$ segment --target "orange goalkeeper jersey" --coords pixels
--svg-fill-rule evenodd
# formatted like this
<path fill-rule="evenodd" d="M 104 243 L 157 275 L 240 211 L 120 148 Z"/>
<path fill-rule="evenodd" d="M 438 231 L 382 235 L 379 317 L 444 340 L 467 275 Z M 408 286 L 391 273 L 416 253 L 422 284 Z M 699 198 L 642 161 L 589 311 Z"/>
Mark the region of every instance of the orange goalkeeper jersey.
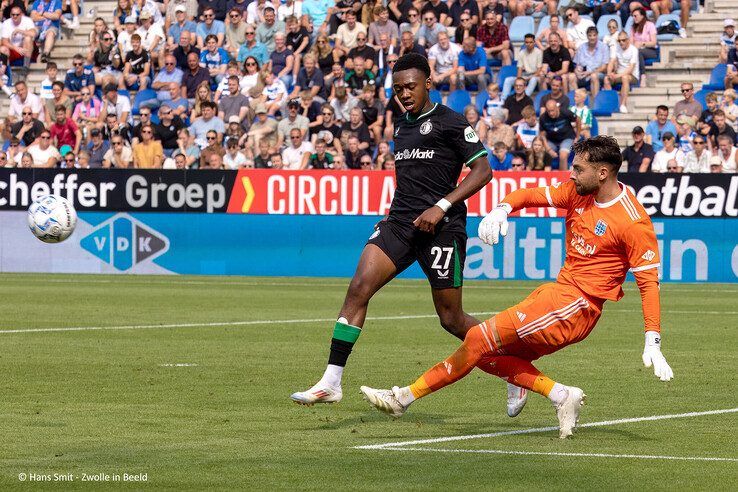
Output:
<path fill-rule="evenodd" d="M 655 232 L 649 216 L 633 194 L 621 183 L 622 192 L 614 199 L 606 203 L 597 203 L 593 195 L 581 196 L 576 193 L 574 182 L 570 181 L 550 186 L 518 190 L 506 196 L 503 201 L 513 207 L 513 211 L 528 207 L 549 206 L 566 210 L 566 260 L 557 280 L 561 283 L 573 285 L 586 294 L 601 299 L 617 301 L 623 297 L 622 285 L 629 270 L 633 272 L 641 295 L 646 330 L 660 330 L 660 312 L 658 274 L 660 259 Z"/>

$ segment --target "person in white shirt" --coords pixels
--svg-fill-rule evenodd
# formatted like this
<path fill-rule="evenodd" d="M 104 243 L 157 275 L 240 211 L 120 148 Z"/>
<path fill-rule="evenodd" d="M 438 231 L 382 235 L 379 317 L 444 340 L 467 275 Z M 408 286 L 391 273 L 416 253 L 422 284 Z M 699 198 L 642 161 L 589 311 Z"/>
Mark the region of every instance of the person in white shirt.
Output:
<path fill-rule="evenodd" d="M 141 37 L 141 43 L 143 47 L 149 54 L 156 66 L 160 66 L 159 61 L 159 54 L 163 51 L 162 48 L 165 44 L 166 40 L 162 27 L 159 23 L 153 22 L 152 17 L 148 10 L 144 10 L 141 14 L 139 18 L 141 25 L 136 31 Z"/>
<path fill-rule="evenodd" d="M 23 108 L 29 106 L 32 111 L 34 119 L 45 120 L 45 115 L 44 106 L 39 96 L 29 91 L 26 83 L 22 81 L 15 82 L 16 94 L 10 98 L 10 105 L 8 113 L 8 118 L 11 122 L 15 122 L 21 118 Z"/>
<path fill-rule="evenodd" d="M 234 170 L 247 166 L 247 160 L 244 154 L 239 151 L 237 139 L 229 139 L 225 149 L 227 150 L 223 158 L 223 163 L 226 169 Z"/>
<path fill-rule="evenodd" d="M 341 58 L 348 55 L 349 51 L 357 46 L 357 37 L 361 34 L 367 35 L 367 29 L 364 24 L 357 22 L 356 12 L 352 10 L 348 10 L 344 14 L 345 23 L 340 25 L 337 30 L 335 36 L 334 56 Z"/>
<path fill-rule="evenodd" d="M 696 135 L 691 142 L 694 149 L 686 153 L 684 161 L 684 173 L 703 173 L 710 172 L 710 160 L 715 157 L 707 150 L 705 137 L 701 135 Z"/>
<path fill-rule="evenodd" d="M 733 144 L 731 137 L 727 135 L 722 135 L 718 137 L 718 149 L 716 155 L 721 158 L 722 168 L 722 172 L 729 173 L 735 173 L 738 166 L 738 149 Z"/>
<path fill-rule="evenodd" d="M 299 0 L 287 0 L 284 4 L 279 6 L 277 10 L 278 19 L 281 21 L 285 21 L 287 17 L 292 16 L 296 17 L 297 19 L 301 19 L 302 15 L 302 6 L 303 2 Z"/>
<path fill-rule="evenodd" d="M 655 173 L 676 172 L 683 172 L 684 166 L 685 154 L 675 145 L 675 136 L 670 132 L 665 132 L 662 137 L 664 148 L 660 150 L 655 154 L 651 167 L 651 171 Z M 669 161 L 675 160 L 677 165 L 677 170 L 669 171 Z"/>
<path fill-rule="evenodd" d="M 451 91 L 456 89 L 458 81 L 458 55 L 462 50 L 456 43 L 451 43 L 448 35 L 445 31 L 438 34 L 438 43 L 432 46 L 428 53 L 428 60 L 431 71 L 431 78 L 433 83 L 436 87 L 448 82 Z"/>
<path fill-rule="evenodd" d="M 11 63 L 20 58 L 24 58 L 24 66 L 28 65 L 33 52 L 35 39 L 38 33 L 34 23 L 31 18 L 25 15 L 21 7 L 14 5 L 11 9 L 11 17 L 2 22 L 0 29 L 0 40 L 1 38 L 0 52 L 6 56 Z"/>
<path fill-rule="evenodd" d="M 620 112 L 627 113 L 627 101 L 630 90 L 630 86 L 638 80 L 640 76 L 639 67 L 639 52 L 630 42 L 628 34 L 624 32 L 620 32 L 618 36 L 618 45 L 615 58 L 611 60 L 607 70 L 607 74 L 604 80 L 604 89 L 611 90 L 613 84 L 621 83 L 620 98 Z"/>
<path fill-rule="evenodd" d="M 303 140 L 302 133 L 299 129 L 293 128 L 290 132 L 290 144 L 282 151 L 283 169 L 291 170 L 306 169 L 310 154 L 314 151 L 313 147 L 311 143 Z"/>
<path fill-rule="evenodd" d="M 30 153 L 33 159 L 33 167 L 40 167 L 51 168 L 55 167 L 61 156 L 58 149 L 51 145 L 51 135 L 49 131 L 45 129 L 39 136 L 38 142 L 28 147 L 27 152 Z"/>
<path fill-rule="evenodd" d="M 566 32 L 569 41 L 570 51 L 572 58 L 579 47 L 587 42 L 587 29 L 590 27 L 595 27 L 595 24 L 587 18 L 580 17 L 578 9 L 574 6 L 570 6 L 566 8 L 565 14 L 569 22 Z"/>

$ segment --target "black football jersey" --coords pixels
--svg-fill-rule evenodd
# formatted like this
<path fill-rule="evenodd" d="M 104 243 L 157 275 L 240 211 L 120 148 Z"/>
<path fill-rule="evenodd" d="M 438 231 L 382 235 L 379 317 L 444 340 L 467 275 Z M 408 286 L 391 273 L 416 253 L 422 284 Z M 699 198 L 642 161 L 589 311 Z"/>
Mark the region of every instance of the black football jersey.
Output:
<path fill-rule="evenodd" d="M 415 220 L 420 214 L 456 188 L 463 166 L 469 164 L 477 158 L 488 153 L 476 133 L 464 116 L 443 105 L 435 103 L 429 110 L 414 118 L 408 113 L 397 119 L 394 136 L 394 146 L 396 177 L 396 189 L 389 215 L 390 219 L 406 222 Z M 446 215 L 450 220 L 461 217 L 465 220 L 466 214 L 466 205 L 461 202 L 453 205 Z"/>

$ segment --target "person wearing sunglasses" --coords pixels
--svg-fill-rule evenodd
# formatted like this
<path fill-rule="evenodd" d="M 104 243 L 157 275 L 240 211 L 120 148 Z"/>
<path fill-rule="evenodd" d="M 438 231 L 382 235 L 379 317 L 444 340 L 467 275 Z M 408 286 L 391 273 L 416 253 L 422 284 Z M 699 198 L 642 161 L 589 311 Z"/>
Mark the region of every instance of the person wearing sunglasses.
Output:
<path fill-rule="evenodd" d="M 20 121 L 13 123 L 10 129 L 13 136 L 20 140 L 20 143 L 23 148 L 28 147 L 32 144 L 45 129 L 45 125 L 41 121 L 34 117 L 31 106 L 27 106 L 22 109 Z"/>
<path fill-rule="evenodd" d="M 72 68 L 68 70 L 65 76 L 63 88 L 65 95 L 71 97 L 77 102 L 82 101 L 81 90 L 85 87 L 95 87 L 95 77 L 91 69 L 85 67 L 85 58 L 79 53 L 72 56 Z"/>
<path fill-rule="evenodd" d="M 48 130 L 44 130 L 35 143 L 25 150 L 32 156 L 32 167 L 38 167 L 51 168 L 55 167 L 61 158 L 59 149 L 52 144 L 51 134 Z"/>
<path fill-rule="evenodd" d="M 113 136 L 110 140 L 110 149 L 103 155 L 102 168 L 127 168 L 132 167 L 133 159 L 133 154 L 131 149 L 123 138 L 119 136 Z"/>
<path fill-rule="evenodd" d="M 244 22 L 242 12 L 239 8 L 234 6 L 230 8 L 227 14 L 225 26 L 225 42 L 223 46 L 226 50 L 231 58 L 235 60 L 236 59 L 239 47 L 246 42 L 245 32 L 250 26 Z"/>
<path fill-rule="evenodd" d="M 627 162 L 627 173 L 650 172 L 651 163 L 655 155 L 652 144 L 646 143 L 644 138 L 645 132 L 641 126 L 635 126 L 632 131 L 633 144 L 625 148 L 622 153 L 623 160 Z M 700 139 L 703 143 L 705 139 Z"/>
<path fill-rule="evenodd" d="M 124 61 L 115 42 L 115 39 L 111 33 L 106 32 L 102 36 L 100 45 L 88 60 L 93 66 L 92 70 L 95 77 L 95 81 L 97 85 L 105 85 L 109 83 L 118 83 L 121 88 L 125 88 L 125 84 L 122 83 L 122 72 L 124 65 Z"/>
<path fill-rule="evenodd" d="M 25 15 L 24 8 L 20 5 L 13 5 L 10 9 L 10 16 L 3 24 L 3 31 L 11 33 L 8 37 L 3 37 L 0 52 L 6 56 L 10 62 L 23 59 L 23 66 L 28 66 L 34 49 L 34 41 L 38 32 L 34 23 L 31 18 Z"/>
<path fill-rule="evenodd" d="M 164 56 L 163 67 L 157 74 L 151 86 L 152 89 L 156 90 L 156 98 L 149 99 L 140 103 L 140 107 L 146 107 L 154 109 L 158 108 L 163 102 L 171 100 L 171 89 L 173 84 L 181 85 L 185 74 L 176 65 L 176 60 L 173 55 L 169 54 Z"/>
<path fill-rule="evenodd" d="M 274 41 L 274 37 L 277 32 L 285 32 L 286 27 L 284 22 L 276 19 L 276 12 L 274 8 L 268 5 L 263 11 L 263 22 L 258 23 L 258 25 L 255 30 L 257 40 L 265 45 L 269 53 L 275 49 Z"/>
<path fill-rule="evenodd" d="M 160 66 L 161 60 L 162 48 L 166 43 L 166 37 L 163 30 L 162 23 L 154 22 L 152 13 L 148 9 L 142 11 L 139 17 L 140 25 L 136 32 L 141 36 L 143 48 L 148 52 L 154 66 Z"/>
<path fill-rule="evenodd" d="M 177 0 L 175 1 L 170 1 L 167 8 L 167 12 L 166 16 L 169 22 L 169 27 L 166 32 L 167 38 L 167 48 L 172 51 L 176 49 L 180 42 L 182 32 L 195 33 L 197 29 L 197 23 L 193 21 L 191 16 L 187 12 L 187 0 Z"/>
<path fill-rule="evenodd" d="M 618 47 L 616 48 L 615 57 L 610 62 L 604 82 L 604 89 L 611 90 L 613 85 L 619 82 L 621 83 L 620 96 L 620 113 L 628 113 L 627 103 L 631 85 L 635 84 L 640 79 L 639 60 L 639 53 L 637 48 L 631 44 L 630 39 L 627 33 L 621 32 L 618 36 Z"/>
<path fill-rule="evenodd" d="M 202 148 L 199 162 L 199 166 L 201 169 L 208 168 L 212 154 L 217 154 L 222 158 L 226 152 L 225 148 L 221 144 L 220 136 L 213 130 L 207 132 L 205 138 L 207 143 L 204 148 Z"/>
<path fill-rule="evenodd" d="M 699 119 L 703 110 L 702 104 L 694 99 L 694 94 L 695 96 L 694 85 L 690 82 L 682 82 L 680 89 L 683 99 L 675 103 L 673 113 L 675 116 L 683 115 L 694 118 L 695 120 Z"/>
<path fill-rule="evenodd" d="M 141 129 L 141 140 L 133 145 L 133 167 L 146 169 L 155 168 L 161 168 L 164 160 L 163 149 L 160 142 L 154 139 L 154 130 L 152 124 L 145 124 Z"/>
<path fill-rule="evenodd" d="M 684 173 L 703 173 L 710 172 L 710 161 L 714 156 L 708 151 L 705 137 L 701 135 L 698 135 L 693 138 L 691 144 L 693 148 L 691 151 L 687 152 L 684 158 Z"/>
<path fill-rule="evenodd" d="M 578 48 L 588 42 L 587 31 L 590 27 L 595 27 L 594 22 L 588 18 L 580 16 L 580 12 L 576 6 L 570 5 L 565 9 L 565 15 L 569 23 L 566 32 L 570 42 L 570 53 L 572 57 Z"/>

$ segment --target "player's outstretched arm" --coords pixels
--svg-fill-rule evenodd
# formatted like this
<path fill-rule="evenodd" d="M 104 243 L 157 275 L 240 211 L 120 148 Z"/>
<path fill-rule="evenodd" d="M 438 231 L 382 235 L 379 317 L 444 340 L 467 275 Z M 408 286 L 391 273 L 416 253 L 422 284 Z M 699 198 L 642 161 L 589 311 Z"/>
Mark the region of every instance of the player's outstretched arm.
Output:
<path fill-rule="evenodd" d="M 454 190 L 432 207 L 424 211 L 414 222 L 415 227 L 422 231 L 426 232 L 433 233 L 437 223 L 441 221 L 445 214 L 453 204 L 463 201 L 467 199 L 476 193 L 490 181 L 492 177 L 492 172 L 486 156 L 482 156 L 477 158 L 469 164 L 471 170 L 458 186 Z"/>

